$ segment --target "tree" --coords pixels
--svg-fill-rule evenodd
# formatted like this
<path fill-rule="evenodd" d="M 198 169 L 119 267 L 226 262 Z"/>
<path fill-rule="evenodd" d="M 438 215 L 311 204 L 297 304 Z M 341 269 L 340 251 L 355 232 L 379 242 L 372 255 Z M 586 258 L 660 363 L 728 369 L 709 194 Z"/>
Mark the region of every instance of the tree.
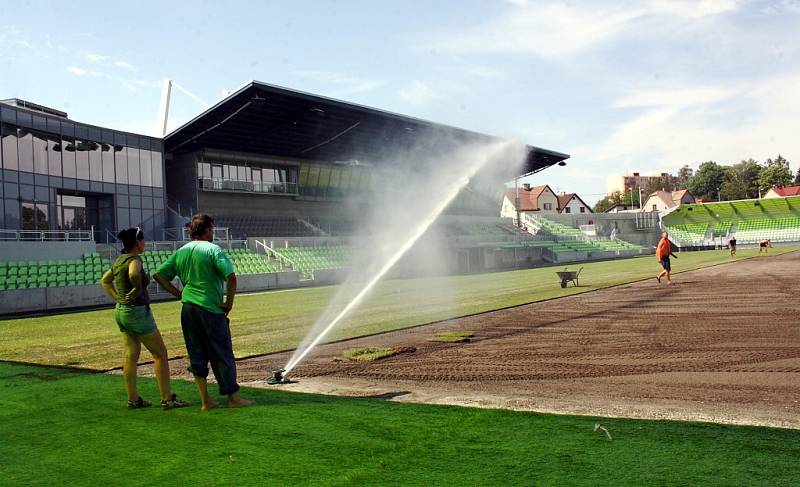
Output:
<path fill-rule="evenodd" d="M 765 162 L 765 166 L 761 171 L 758 182 L 760 189 L 765 192 L 774 186 L 787 186 L 792 184 L 792 174 L 787 160 L 780 155 L 775 160 L 769 159 Z"/>
<path fill-rule="evenodd" d="M 795 186 L 796 185 L 800 185 L 800 168 L 798 168 L 798 171 L 794 181 Z"/>
<path fill-rule="evenodd" d="M 618 191 L 606 196 L 595 204 L 593 211 L 596 213 L 602 213 L 615 206 L 619 204 L 624 204 L 623 202 L 624 198 L 621 192 Z"/>
<path fill-rule="evenodd" d="M 593 209 L 594 213 L 603 213 L 612 208 L 617 204 L 614 200 L 612 195 L 607 195 L 596 203 Z"/>
<path fill-rule="evenodd" d="M 678 189 L 677 178 L 674 176 L 667 174 L 650 181 L 646 188 L 644 188 L 644 193 L 648 195 L 652 194 L 652 193 L 663 189 L 670 192 Z"/>
<path fill-rule="evenodd" d="M 687 165 L 683 165 L 679 170 L 677 175 L 675 178 L 674 190 L 680 190 L 687 189 L 687 185 L 693 174 L 693 170 Z"/>
<path fill-rule="evenodd" d="M 721 194 L 725 199 L 732 200 L 755 198 L 759 196 L 759 176 L 762 169 L 758 162 L 752 159 L 743 160 L 739 163 L 732 166 L 725 171 L 726 177 L 721 187 Z"/>
<path fill-rule="evenodd" d="M 708 161 L 701 164 L 695 174 L 687 181 L 687 189 L 697 198 L 717 198 L 719 191 L 725 179 L 725 169 L 717 163 L 713 161 Z"/>

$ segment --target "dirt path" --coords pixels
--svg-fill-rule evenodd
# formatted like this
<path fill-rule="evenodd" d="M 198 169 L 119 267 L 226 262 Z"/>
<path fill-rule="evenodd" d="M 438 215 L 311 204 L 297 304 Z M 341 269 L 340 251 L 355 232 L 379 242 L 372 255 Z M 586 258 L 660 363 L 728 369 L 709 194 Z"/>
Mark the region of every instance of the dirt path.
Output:
<path fill-rule="evenodd" d="M 656 279 L 413 329 L 318 347 L 290 375 L 299 382 L 281 387 L 285 390 L 359 396 L 373 396 L 402 401 L 504 408 L 585 415 L 681 419 L 800 428 L 800 252 L 772 258 L 758 258 L 675 275 L 675 286 L 657 285 Z M 287 363 L 288 354 L 277 354 L 239 361 L 240 382 L 260 387 L 271 369 Z M 416 347 L 416 351 L 370 363 L 355 363 L 341 359 L 343 351 L 358 346 Z M 470 343 L 448 344 L 427 341 L 436 331 L 461 330 L 476 334 Z M 181 370 L 183 365 L 174 364 L 173 370 Z"/>

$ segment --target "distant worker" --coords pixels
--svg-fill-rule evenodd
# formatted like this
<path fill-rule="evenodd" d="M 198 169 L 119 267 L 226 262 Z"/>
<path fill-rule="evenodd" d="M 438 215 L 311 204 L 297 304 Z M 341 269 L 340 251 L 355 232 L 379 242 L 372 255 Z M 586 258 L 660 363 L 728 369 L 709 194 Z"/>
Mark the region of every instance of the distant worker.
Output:
<path fill-rule="evenodd" d="M 736 252 L 736 248 L 737 242 L 735 237 L 732 237 L 729 241 L 729 246 L 730 254 L 731 256 L 735 256 Z"/>
<path fill-rule="evenodd" d="M 154 277 L 163 288 L 182 301 L 181 324 L 190 364 L 188 370 L 193 374 L 204 411 L 219 406 L 208 394 L 207 380 L 209 362 L 217 380 L 220 394 L 228 396 L 228 407 L 244 407 L 255 402 L 240 398 L 228 316 L 233 306 L 237 283 L 232 263 L 221 247 L 212 243 L 214 235 L 213 219 L 207 214 L 199 213 L 192 216 L 190 227 L 191 241 L 173 253 L 158 269 Z M 184 285 L 181 293 L 171 282 L 176 275 Z M 223 303 L 223 284 L 227 285 L 227 296 Z"/>
<path fill-rule="evenodd" d="M 670 273 L 671 271 L 670 256 L 677 258 L 673 253 L 671 242 L 669 241 L 667 232 L 663 232 L 662 237 L 657 246 L 656 251 L 656 256 L 660 263 L 663 270 L 656 278 L 660 284 L 662 276 L 666 276 L 669 286 L 671 283 L 671 278 Z"/>
<path fill-rule="evenodd" d="M 770 238 L 759 242 L 759 253 L 763 252 L 762 251 L 766 253 L 768 248 L 772 247 Z"/>
<path fill-rule="evenodd" d="M 171 392 L 169 380 L 170 374 L 167 350 L 150 309 L 150 300 L 147 290 L 149 278 L 142 266 L 140 255 L 144 250 L 145 244 L 143 231 L 139 227 L 123 230 L 117 236 L 123 244 L 123 253 L 116 259 L 111 268 L 102 276 L 101 283 L 106 292 L 116 301 L 115 320 L 123 336 L 125 355 L 123 366 L 123 376 L 128 398 L 127 406 L 132 410 L 151 406 L 151 403 L 140 397 L 137 390 L 137 369 L 142 343 L 150 351 L 154 359 L 155 374 L 161 397 L 161 407 L 165 409 L 179 408 L 189 404 L 179 399 Z"/>

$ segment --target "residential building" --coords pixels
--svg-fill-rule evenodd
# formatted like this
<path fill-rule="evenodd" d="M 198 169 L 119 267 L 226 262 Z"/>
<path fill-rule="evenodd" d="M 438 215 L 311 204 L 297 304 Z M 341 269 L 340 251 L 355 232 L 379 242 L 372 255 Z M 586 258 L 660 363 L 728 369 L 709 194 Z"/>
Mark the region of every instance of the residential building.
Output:
<path fill-rule="evenodd" d="M 642 206 L 641 211 L 646 212 L 665 211 L 680 205 L 681 204 L 691 204 L 695 203 L 695 197 L 687 190 L 671 191 L 666 191 L 662 189 L 651 194 Z"/>
<path fill-rule="evenodd" d="M 591 207 L 587 204 L 575 193 L 563 193 L 558 196 L 558 212 L 561 214 L 588 213 L 593 213 Z"/>
<path fill-rule="evenodd" d="M 796 196 L 800 195 L 800 186 L 793 186 L 779 187 L 775 186 L 768 191 L 763 197 L 766 198 L 779 198 L 792 196 Z"/>
<path fill-rule="evenodd" d="M 517 218 L 517 197 L 519 201 L 519 213 L 529 212 L 539 215 L 543 215 L 550 214 L 555 215 L 559 213 L 559 202 L 558 197 L 548 185 L 532 187 L 528 184 L 525 184 L 521 187 L 507 189 L 501 210 L 501 217 L 506 218 Z"/>

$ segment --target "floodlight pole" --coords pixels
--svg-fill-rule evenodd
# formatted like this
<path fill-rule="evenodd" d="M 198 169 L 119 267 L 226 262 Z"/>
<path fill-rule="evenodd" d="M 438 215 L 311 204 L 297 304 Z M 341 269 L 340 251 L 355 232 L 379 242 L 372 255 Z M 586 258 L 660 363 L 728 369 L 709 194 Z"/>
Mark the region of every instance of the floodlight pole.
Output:
<path fill-rule="evenodd" d="M 518 228 L 522 228 L 520 206 L 519 183 L 519 175 L 515 179 L 515 207 L 517 219 L 517 224 Z"/>
<path fill-rule="evenodd" d="M 164 78 L 162 88 L 158 123 L 161 137 L 165 136 L 167 132 L 167 126 L 169 110 L 171 92 L 173 81 L 167 78 Z"/>
<path fill-rule="evenodd" d="M 206 102 L 170 79 L 166 78 L 163 81 L 158 123 L 158 127 L 161 137 L 164 137 L 167 133 L 167 128 L 171 95 L 171 91 L 173 86 L 179 90 L 205 107 L 208 108 L 210 105 Z"/>

